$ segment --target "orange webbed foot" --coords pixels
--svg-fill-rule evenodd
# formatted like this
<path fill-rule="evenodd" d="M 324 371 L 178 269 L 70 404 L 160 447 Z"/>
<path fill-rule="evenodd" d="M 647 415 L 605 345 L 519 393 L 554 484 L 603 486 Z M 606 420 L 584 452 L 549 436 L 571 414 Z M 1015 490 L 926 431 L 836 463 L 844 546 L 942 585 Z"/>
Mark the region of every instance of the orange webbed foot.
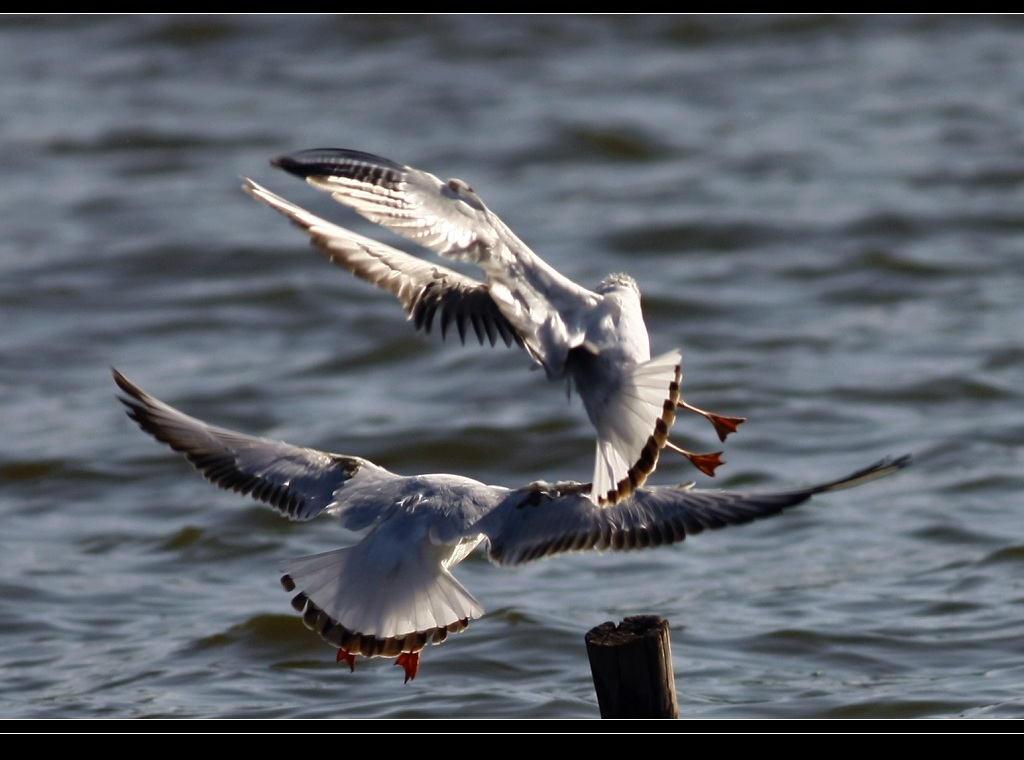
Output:
<path fill-rule="evenodd" d="M 354 672 L 355 656 L 349 652 L 343 649 L 339 649 L 336 660 L 339 664 L 343 661 L 348 663 L 350 667 L 350 672 Z"/>
<path fill-rule="evenodd" d="M 404 652 L 396 658 L 395 664 L 403 666 L 405 673 L 405 684 L 417 676 L 420 658 L 420 652 L 414 652 L 410 653 Z"/>
<path fill-rule="evenodd" d="M 666 442 L 665 447 L 685 457 L 699 470 L 710 477 L 714 477 L 716 468 L 724 464 L 724 462 L 721 458 L 722 452 L 716 452 L 705 454 L 697 454 L 683 449 L 675 445 L 670 442 Z"/>
<path fill-rule="evenodd" d="M 714 426 L 720 440 L 724 442 L 729 434 L 737 432 L 738 425 L 747 420 L 743 417 L 733 417 L 711 414 L 708 418 Z"/>
<path fill-rule="evenodd" d="M 729 434 L 737 432 L 737 429 L 740 424 L 746 421 L 746 417 L 736 417 L 720 415 L 702 410 L 689 404 L 681 399 L 677 404 L 679 407 L 703 416 L 712 423 L 720 440 L 724 442 Z"/>

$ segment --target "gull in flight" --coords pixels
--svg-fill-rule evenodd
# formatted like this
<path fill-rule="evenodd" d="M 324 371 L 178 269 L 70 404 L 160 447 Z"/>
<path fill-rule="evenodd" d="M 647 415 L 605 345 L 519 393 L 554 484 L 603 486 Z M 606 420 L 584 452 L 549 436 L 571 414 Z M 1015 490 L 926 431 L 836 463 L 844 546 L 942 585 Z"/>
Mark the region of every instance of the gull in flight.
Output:
<path fill-rule="evenodd" d="M 142 391 L 115 369 L 113 374 L 129 417 L 144 431 L 186 457 L 196 470 L 217 486 L 261 500 L 290 520 L 310 520 L 323 512 L 339 518 L 344 528 L 366 534 L 354 545 L 284 562 L 282 582 L 287 591 L 298 591 L 292 602 L 307 627 L 338 649 L 337 659 L 353 667 L 356 656 L 393 658 L 404 668 L 406 683 L 417 675 L 421 651 L 429 644 L 439 644 L 483 614 L 483 608 L 451 571 L 479 546 L 486 548 L 488 558 L 497 565 L 512 566 L 565 552 L 595 549 L 619 551 L 669 545 L 701 532 L 772 516 L 817 494 L 849 488 L 890 474 L 910 464 L 910 456 L 885 460 L 840 479 L 808 487 L 775 492 L 737 492 L 697 489 L 693 483 L 659 487 L 642 487 L 613 506 L 598 507 L 587 497 L 591 484 L 535 482 L 516 489 L 493 486 L 453 474 L 399 476 L 361 457 L 329 453 L 214 427 L 181 412 Z"/>
<path fill-rule="evenodd" d="M 466 182 L 456 179 L 442 180 L 432 174 L 367 153 L 337 149 L 314 149 L 275 159 L 272 164 L 300 177 L 364 217 L 444 257 L 474 264 L 484 272 L 483 282 L 332 224 L 243 177 L 243 190 L 291 219 L 332 262 L 396 296 L 417 328 L 428 332 L 438 315 L 443 338 L 453 321 L 463 342 L 470 324 L 480 342 L 520 343 L 552 380 L 571 380 L 598 435 L 591 498 L 598 504 L 613 504 L 629 495 L 655 470 L 663 446 L 679 453 L 710 477 L 721 463 L 721 452 L 699 454 L 684 450 L 667 440 L 678 407 L 694 412 L 710 420 L 722 442 L 745 418 L 713 414 L 690 405 L 680 397 L 681 355 L 677 350 L 652 358 L 637 282 L 627 274 L 611 274 L 592 291 L 574 283 L 540 259 L 482 201 Z"/>

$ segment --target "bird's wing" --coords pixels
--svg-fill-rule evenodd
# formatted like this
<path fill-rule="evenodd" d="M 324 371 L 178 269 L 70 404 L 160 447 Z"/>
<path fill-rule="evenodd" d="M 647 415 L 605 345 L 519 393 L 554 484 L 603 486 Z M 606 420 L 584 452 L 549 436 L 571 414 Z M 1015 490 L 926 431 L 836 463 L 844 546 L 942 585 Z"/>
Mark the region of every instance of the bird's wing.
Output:
<path fill-rule="evenodd" d="M 238 433 L 209 425 L 185 414 L 147 394 L 114 369 L 113 376 L 118 386 L 126 395 L 118 398 L 126 407 L 128 415 L 141 429 L 185 456 L 190 463 L 211 482 L 224 489 L 247 495 L 270 506 L 291 520 L 309 520 L 326 510 L 340 514 L 346 527 L 354 531 L 366 528 L 382 515 L 381 504 L 387 504 L 389 493 L 400 498 L 404 479 L 362 458 L 329 453 Z M 348 499 L 348 491 L 377 491 L 377 500 Z M 343 489 L 347 501 L 339 501 Z"/>
<path fill-rule="evenodd" d="M 408 238 L 442 256 L 473 263 L 485 272 L 493 296 L 534 357 L 548 369 L 549 354 L 562 354 L 584 341 L 583 327 L 575 317 L 599 301 L 600 296 L 566 278 L 531 251 L 484 203 L 465 182 L 453 178 L 445 182 L 432 174 L 367 153 L 340 149 L 313 149 L 274 159 L 274 165 L 303 178 L 371 221 Z M 558 367 L 564 357 L 557 355 L 549 358 Z"/>
<path fill-rule="evenodd" d="M 564 552 L 594 549 L 619 551 L 661 546 L 681 541 L 704 530 L 742 524 L 776 514 L 787 508 L 800 504 L 817 494 L 849 488 L 886 476 L 908 465 L 912 458 L 908 455 L 895 459 L 887 459 L 836 480 L 804 488 L 775 492 L 736 492 L 698 489 L 691 483 L 668 487 L 640 488 L 630 498 L 610 507 L 596 507 L 587 496 L 590 486 L 578 484 L 534 485 L 511 492 L 501 504 L 470 527 L 468 531 L 486 534 L 490 542 L 489 557 L 497 564 L 514 565 Z"/>
<path fill-rule="evenodd" d="M 324 511 L 341 516 L 344 525 L 354 531 L 374 526 L 356 545 L 286 561 L 282 583 L 288 591 L 299 590 L 292 603 L 308 626 L 328 642 L 354 655 L 395 657 L 404 652 L 414 653 L 463 629 L 484 611 L 474 597 L 450 573 L 485 537 L 465 532 L 465 527 L 502 499 L 509 489 L 488 486 L 461 476 L 444 474 L 400 477 L 362 458 L 327 453 L 217 428 L 184 414 L 142 391 L 116 370 L 112 370 L 129 416 L 146 432 L 182 454 L 211 482 L 270 504 L 290 519 L 307 520 Z"/>
<path fill-rule="evenodd" d="M 333 262 L 357 277 L 388 292 L 397 297 L 415 327 L 429 333 L 437 316 L 442 337 L 446 337 L 449 327 L 454 323 L 460 339 L 464 343 L 468 328 L 472 328 L 481 345 L 487 340 L 493 346 L 499 337 L 507 345 L 521 341 L 490 295 L 485 284 L 445 267 L 430 263 L 331 223 L 291 203 L 249 179 L 243 177 L 243 190 L 287 217 L 309 235 L 312 243 Z"/>

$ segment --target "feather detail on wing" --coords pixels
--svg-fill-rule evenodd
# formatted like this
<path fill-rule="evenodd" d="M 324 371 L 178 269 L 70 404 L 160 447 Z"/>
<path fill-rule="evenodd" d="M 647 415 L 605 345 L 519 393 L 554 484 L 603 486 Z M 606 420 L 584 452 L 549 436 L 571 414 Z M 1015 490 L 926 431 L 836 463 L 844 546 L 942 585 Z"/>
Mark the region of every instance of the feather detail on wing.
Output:
<path fill-rule="evenodd" d="M 895 459 L 886 459 L 837 480 L 800 489 L 763 493 L 696 489 L 693 482 L 676 486 L 643 488 L 614 506 L 596 507 L 586 494 L 588 486 L 577 484 L 536 485 L 511 492 L 502 503 L 469 529 L 488 534 L 490 559 L 499 565 L 514 565 L 569 551 L 600 550 L 624 551 L 671 544 L 706 530 L 741 524 L 773 515 L 804 502 L 817 494 L 850 488 L 888 475 L 908 465 L 912 458 L 908 455 Z"/>
<path fill-rule="evenodd" d="M 185 456 L 188 461 L 211 482 L 224 489 L 244 494 L 269 505 L 291 520 L 310 520 L 335 502 L 336 492 L 357 475 L 360 481 L 390 481 L 399 477 L 365 459 L 328 453 L 237 433 L 210 425 L 184 414 L 142 391 L 115 369 L 112 374 L 118 386 L 127 395 L 120 398 L 129 416 L 141 429 Z"/>
<path fill-rule="evenodd" d="M 571 281 L 541 259 L 498 218 L 466 183 L 457 179 L 442 181 L 435 175 L 364 152 L 340 149 L 313 149 L 274 159 L 272 164 L 298 176 L 371 221 L 408 238 L 442 256 L 472 263 L 482 268 L 490 287 L 500 286 L 501 290 L 494 295 L 505 315 L 526 343 L 536 334 L 551 329 L 551 312 L 562 315 L 592 307 L 599 296 Z M 575 326 L 568 327 L 568 346 L 564 338 L 558 348 L 563 353 L 576 344 Z M 537 340 L 529 347 L 534 356 L 546 352 L 547 344 Z"/>
<path fill-rule="evenodd" d="M 415 327 L 429 333 L 437 316 L 442 337 L 446 337 L 449 328 L 453 323 L 463 344 L 470 326 L 481 344 L 487 341 L 494 346 L 499 337 L 506 345 L 521 343 L 519 336 L 492 298 L 485 284 L 445 267 L 428 262 L 329 222 L 293 204 L 247 178 L 243 178 L 243 190 L 286 216 L 310 236 L 312 244 L 322 251 L 332 262 L 359 278 L 392 294 L 399 300 Z"/>

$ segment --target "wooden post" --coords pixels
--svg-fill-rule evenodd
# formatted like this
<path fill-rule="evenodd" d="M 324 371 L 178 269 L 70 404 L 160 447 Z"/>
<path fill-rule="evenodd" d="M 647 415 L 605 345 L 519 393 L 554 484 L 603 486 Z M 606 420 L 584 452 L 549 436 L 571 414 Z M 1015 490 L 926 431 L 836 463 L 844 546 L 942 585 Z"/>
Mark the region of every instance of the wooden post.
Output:
<path fill-rule="evenodd" d="M 626 618 L 617 627 L 610 621 L 590 630 L 585 638 L 593 678 L 602 718 L 679 718 L 671 653 L 668 622 L 659 616 L 643 615 Z"/>

